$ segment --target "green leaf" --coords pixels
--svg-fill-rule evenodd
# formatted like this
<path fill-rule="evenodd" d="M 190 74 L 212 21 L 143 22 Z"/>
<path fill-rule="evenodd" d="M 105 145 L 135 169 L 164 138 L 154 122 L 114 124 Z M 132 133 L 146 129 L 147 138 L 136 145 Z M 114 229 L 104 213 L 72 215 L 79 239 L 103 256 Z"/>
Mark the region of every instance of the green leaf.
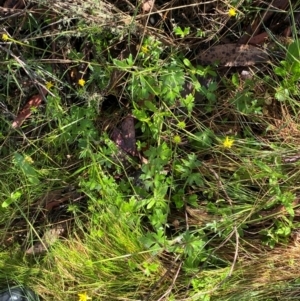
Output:
<path fill-rule="evenodd" d="M 189 60 L 186 58 L 184 58 L 183 61 L 184 65 L 192 69 L 194 69 L 193 65 L 191 64 L 190 60 Z"/>
<path fill-rule="evenodd" d="M 187 179 L 188 184 L 191 185 L 196 184 L 198 186 L 202 186 L 203 184 L 203 180 L 201 176 L 200 177 L 199 173 L 192 173 L 192 175 L 191 173 Z"/>
<path fill-rule="evenodd" d="M 300 74 L 300 63 L 298 62 L 294 62 L 296 63 L 293 63 L 290 69 L 291 73 L 294 75 L 295 75 L 299 76 Z"/>
<path fill-rule="evenodd" d="M 2 204 L 2 208 L 6 208 L 11 204 L 17 200 L 22 196 L 22 193 L 20 191 L 16 191 L 12 193 L 11 194 L 10 198 L 6 199 Z"/>
<path fill-rule="evenodd" d="M 218 88 L 218 86 L 216 82 L 214 81 L 210 83 L 208 87 L 208 91 L 213 92 L 217 90 Z"/>
<path fill-rule="evenodd" d="M 196 207 L 198 206 L 198 196 L 195 194 L 191 194 L 193 195 L 188 196 L 188 203 L 193 206 Z M 197 174 L 192 174 L 195 175 Z"/>
<path fill-rule="evenodd" d="M 154 104 L 153 103 L 153 102 L 146 100 L 144 102 L 145 107 L 152 112 L 158 112 L 158 110 Z"/>
<path fill-rule="evenodd" d="M 291 65 L 291 64 L 286 61 L 280 61 L 280 66 L 274 68 L 275 75 L 276 74 L 280 76 L 285 77 L 288 75 L 288 71 Z"/>
<path fill-rule="evenodd" d="M 209 130 L 211 129 L 207 129 L 201 132 L 197 132 L 193 135 L 195 136 L 191 138 L 191 143 L 195 146 L 202 147 L 206 148 L 211 146 L 212 144 L 212 139 L 214 135 L 213 131 Z"/>
<path fill-rule="evenodd" d="M 172 151 L 164 141 L 158 148 L 157 151 L 159 155 L 162 160 L 169 160 L 172 156 Z"/>
<path fill-rule="evenodd" d="M 113 59 L 113 63 L 118 67 L 122 69 L 127 69 L 132 67 L 134 63 L 133 59 L 132 58 L 132 54 L 130 54 L 128 58 L 125 60 L 123 60 Z"/>
<path fill-rule="evenodd" d="M 295 41 L 289 45 L 287 50 L 286 61 L 290 64 L 292 64 L 296 62 L 299 63 L 300 55 L 300 41 L 298 40 Z"/>
<path fill-rule="evenodd" d="M 240 85 L 239 81 L 239 77 L 237 73 L 235 73 L 232 75 L 232 79 L 231 80 L 233 84 L 235 87 L 239 87 L 239 83 Z"/>
<path fill-rule="evenodd" d="M 134 109 L 132 113 L 133 113 L 134 117 L 142 122 L 144 122 L 148 123 L 150 120 L 150 119 L 144 110 L 142 110 Z"/>
<path fill-rule="evenodd" d="M 181 68 L 177 66 L 173 65 L 164 70 L 164 71 L 160 78 L 160 82 L 161 92 L 163 99 L 167 101 L 168 103 L 173 104 L 176 98 L 179 97 L 181 91 L 185 81 L 185 76 L 183 71 L 182 68 Z"/>
<path fill-rule="evenodd" d="M 190 29 L 189 27 L 185 27 L 183 31 L 179 26 L 174 28 L 174 33 L 182 38 L 183 38 L 189 34 L 190 33 Z"/>
<path fill-rule="evenodd" d="M 38 176 L 39 176 L 37 172 L 25 159 L 21 154 L 17 153 L 15 153 L 14 156 L 14 161 L 15 165 L 19 167 L 23 172 L 27 178 L 30 183 L 37 185 L 40 183 Z"/>
<path fill-rule="evenodd" d="M 190 94 L 185 97 L 187 98 L 181 98 L 180 101 L 181 105 L 182 105 L 187 109 L 189 114 L 191 114 L 192 111 L 194 107 L 194 103 L 195 99 L 193 95 L 191 94 Z"/>
<path fill-rule="evenodd" d="M 146 208 L 149 210 L 150 209 L 154 206 L 156 202 L 155 198 L 154 198 L 150 199 L 150 200 Z"/>
<path fill-rule="evenodd" d="M 288 89 L 282 88 L 284 87 L 279 87 L 278 89 L 277 87 L 277 92 L 275 93 L 275 97 L 278 101 L 282 102 L 287 100 L 289 96 L 289 92 Z"/>

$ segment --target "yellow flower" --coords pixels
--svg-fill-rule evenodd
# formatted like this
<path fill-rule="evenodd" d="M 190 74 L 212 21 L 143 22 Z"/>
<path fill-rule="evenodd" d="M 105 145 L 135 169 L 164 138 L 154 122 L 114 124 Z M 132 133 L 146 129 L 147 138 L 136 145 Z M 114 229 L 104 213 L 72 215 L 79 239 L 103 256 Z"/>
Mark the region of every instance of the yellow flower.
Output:
<path fill-rule="evenodd" d="M 7 41 L 9 40 L 9 36 L 7 34 L 3 34 L 2 36 L 2 40 Z"/>
<path fill-rule="evenodd" d="M 145 54 L 147 54 L 149 51 L 148 46 L 142 46 L 141 48 L 141 52 Z"/>
<path fill-rule="evenodd" d="M 223 147 L 227 148 L 231 148 L 234 142 L 234 139 L 230 139 L 227 135 L 225 139 L 223 142 Z"/>
<path fill-rule="evenodd" d="M 81 78 L 81 79 L 78 80 L 78 84 L 82 87 L 85 85 L 86 81 L 85 80 Z"/>
<path fill-rule="evenodd" d="M 232 17 L 236 16 L 237 13 L 235 9 L 234 8 L 230 8 L 228 12 L 229 17 Z"/>
<path fill-rule="evenodd" d="M 55 85 L 50 81 L 51 82 L 46 82 L 46 88 L 49 90 Z"/>
<path fill-rule="evenodd" d="M 86 292 L 78 294 L 79 298 L 79 301 L 84 301 L 91 300 L 91 297 L 88 296 Z"/>
<path fill-rule="evenodd" d="M 33 164 L 34 162 L 32 158 L 30 156 L 26 155 L 24 158 L 25 162 L 30 163 L 28 164 Z"/>

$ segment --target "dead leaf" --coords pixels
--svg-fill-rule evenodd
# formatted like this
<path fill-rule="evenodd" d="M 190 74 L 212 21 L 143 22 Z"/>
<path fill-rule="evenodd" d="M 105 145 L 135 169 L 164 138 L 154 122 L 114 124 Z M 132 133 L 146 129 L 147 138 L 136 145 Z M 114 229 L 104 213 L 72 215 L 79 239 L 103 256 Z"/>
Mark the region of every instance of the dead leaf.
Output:
<path fill-rule="evenodd" d="M 285 157 L 281 160 L 285 163 L 294 163 L 299 161 L 300 159 L 300 155 L 298 155 L 300 154 L 288 157 Z"/>
<path fill-rule="evenodd" d="M 159 24 L 158 22 L 162 21 L 163 17 L 161 13 L 160 13 L 155 5 L 155 0 L 144 0 L 142 4 L 142 13 L 146 15 L 147 16 L 142 17 L 141 21 L 144 27 L 147 23 L 148 21 L 150 25 L 154 27 Z"/>
<path fill-rule="evenodd" d="M 44 96 L 46 96 L 47 92 L 47 90 L 46 89 L 42 89 L 41 93 L 38 94 L 31 97 L 31 98 L 24 107 L 21 111 L 17 116 L 13 122 L 12 125 L 13 128 L 17 128 L 20 127 L 25 120 L 26 119 L 31 116 L 32 112 L 32 108 L 36 108 L 40 105 L 42 101 Z"/>
<path fill-rule="evenodd" d="M 261 20 L 258 18 L 257 18 L 251 23 L 253 24 L 249 24 L 243 36 L 239 39 L 238 44 L 244 45 L 242 44 L 247 44 L 250 38 L 258 33 L 260 29 L 259 25 L 261 24 Z"/>
<path fill-rule="evenodd" d="M 269 62 L 269 58 L 267 53 L 263 50 L 257 47 L 250 45 L 223 44 L 225 45 L 220 45 L 214 46 L 210 48 L 198 57 L 197 63 L 204 65 L 210 65 L 214 63 L 218 62 L 219 66 L 232 67 L 243 66 L 247 66 L 256 64 L 261 63 L 265 63 Z"/>
<path fill-rule="evenodd" d="M 135 135 L 134 118 L 130 115 L 129 115 L 122 121 L 121 125 L 121 129 L 115 128 L 114 129 L 111 135 L 111 139 L 123 150 L 133 156 L 137 156 L 138 154 L 136 146 L 136 139 Z"/>
<path fill-rule="evenodd" d="M 267 33 L 268 32 L 263 32 L 249 39 L 248 43 L 254 45 L 263 45 L 269 36 Z"/>
<path fill-rule="evenodd" d="M 53 210 L 55 208 L 62 205 L 67 202 L 70 201 L 74 202 L 79 200 L 83 198 L 81 194 L 75 190 L 67 191 L 64 188 L 56 190 L 52 190 L 47 192 L 32 205 L 34 206 L 40 210 L 41 209 L 45 209 L 45 211 L 49 212 Z"/>
<path fill-rule="evenodd" d="M 5 8 L 16 9 L 23 9 L 25 7 L 25 3 L 24 0 L 6 0 L 4 3 L 3 7 Z"/>
<path fill-rule="evenodd" d="M 53 228 L 46 230 L 40 241 L 34 243 L 32 247 L 28 248 L 25 253 L 25 254 L 30 255 L 35 255 L 43 253 L 47 251 L 49 247 L 55 243 L 65 232 L 67 227 L 65 222 L 54 226 Z"/>
<path fill-rule="evenodd" d="M 154 0 L 147 0 L 143 2 L 142 7 L 143 13 L 147 13 L 151 11 L 152 11 L 152 10 L 154 6 Z"/>
<path fill-rule="evenodd" d="M 277 10 L 278 12 L 282 11 L 287 9 L 289 2 L 288 0 L 274 0 L 269 3 L 268 7 L 264 10 L 263 11 L 262 9 L 263 13 L 258 15 L 256 19 L 251 23 L 253 24 L 249 24 L 246 30 L 244 35 L 240 38 L 238 43 L 241 44 L 245 44 L 249 42 L 249 40 L 255 38 L 255 36 L 259 35 L 261 30 L 264 29 L 262 25 L 267 23 L 266 22 L 271 18 L 275 20 Z M 257 44 L 253 42 L 252 42 L 251 44 Z M 259 10 L 259 5 L 258 8 Z"/>

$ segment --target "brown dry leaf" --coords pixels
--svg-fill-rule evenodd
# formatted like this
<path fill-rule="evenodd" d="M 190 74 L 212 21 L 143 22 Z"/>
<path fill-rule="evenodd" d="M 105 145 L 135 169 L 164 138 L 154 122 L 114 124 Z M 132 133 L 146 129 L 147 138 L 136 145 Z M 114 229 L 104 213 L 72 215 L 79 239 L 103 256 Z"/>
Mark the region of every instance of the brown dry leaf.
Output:
<path fill-rule="evenodd" d="M 267 32 L 263 32 L 249 39 L 248 43 L 254 45 L 263 45 L 265 43 L 269 36 Z"/>
<path fill-rule="evenodd" d="M 261 33 L 260 31 L 264 29 L 263 28 L 262 24 L 264 24 L 269 21 L 268 20 L 272 18 L 275 20 L 276 15 L 277 11 L 279 12 L 287 9 L 289 2 L 288 0 L 271 0 L 273 1 L 269 1 L 269 5 L 268 5 L 267 9 L 263 10 L 262 9 L 263 13 L 258 15 L 256 19 L 251 23 L 253 24 L 249 24 L 246 30 L 244 35 L 239 39 L 239 44 L 244 44 L 248 43 L 250 39 L 252 39 L 257 35 Z M 256 4 L 258 9 L 260 9 L 259 2 L 259 0 Z M 251 44 L 255 44 L 253 41 Z"/>
<path fill-rule="evenodd" d="M 122 121 L 121 125 L 121 129 L 115 128 L 111 134 L 111 138 L 121 149 L 130 154 L 133 156 L 137 156 L 138 152 L 137 151 L 136 144 L 135 131 L 134 122 L 134 118 L 130 115 L 129 115 Z"/>
<path fill-rule="evenodd" d="M 53 228 L 46 230 L 43 236 L 39 242 L 34 243 L 34 245 L 26 250 L 25 254 L 30 255 L 35 255 L 40 254 L 46 252 L 48 248 L 56 242 L 59 238 L 59 237 L 63 236 L 66 231 L 67 228 L 66 223 L 61 223 L 63 224 L 58 224 L 53 227 Z"/>
<path fill-rule="evenodd" d="M 44 196 L 35 202 L 35 206 L 43 208 L 48 212 L 61 205 L 66 202 L 70 201 L 71 200 L 73 202 L 78 200 L 82 198 L 82 196 L 75 190 L 65 192 L 65 189 L 58 189 L 60 190 L 55 190 L 47 192 Z"/>
<path fill-rule="evenodd" d="M 233 67 L 242 66 L 247 66 L 256 64 L 261 63 L 265 63 L 269 62 L 269 58 L 267 53 L 263 50 L 254 46 L 250 45 L 223 44 L 225 45 L 220 45 L 214 46 L 210 48 L 198 57 L 197 63 L 204 65 L 209 65 L 218 62 L 219 66 Z"/>
<path fill-rule="evenodd" d="M 250 38 L 258 33 L 260 29 L 259 26 L 261 23 L 261 19 L 257 18 L 251 23 L 253 24 L 249 24 L 246 30 L 245 31 L 244 35 L 238 40 L 238 44 L 244 45 L 242 44 L 247 44 Z"/>
<path fill-rule="evenodd" d="M 147 13 L 151 11 L 152 11 L 152 10 L 154 6 L 154 0 L 147 0 L 143 2 L 142 7 L 143 13 Z"/>
<path fill-rule="evenodd" d="M 146 26 L 147 22 L 149 22 L 149 25 L 154 26 L 158 25 L 158 22 L 162 21 L 163 18 L 161 13 L 159 13 L 157 8 L 155 4 L 155 0 L 144 0 L 141 7 L 142 9 L 142 14 L 146 15 L 141 19 L 143 26 Z"/>
<path fill-rule="evenodd" d="M 23 9 L 25 6 L 25 1 L 23 0 L 6 0 L 4 3 L 3 7 L 5 8 L 16 9 Z"/>
<path fill-rule="evenodd" d="M 298 154 L 296 155 L 282 158 L 282 162 L 285 163 L 294 163 L 299 161 L 300 159 L 300 155 Z"/>
<path fill-rule="evenodd" d="M 43 89 L 42 88 L 42 92 L 39 94 L 32 96 L 30 100 L 29 100 L 21 111 L 17 116 L 13 122 L 12 125 L 13 128 L 17 128 L 20 127 L 25 120 L 26 119 L 32 114 L 32 108 L 36 108 L 40 105 L 42 101 L 44 96 L 47 94 L 47 90 Z"/>

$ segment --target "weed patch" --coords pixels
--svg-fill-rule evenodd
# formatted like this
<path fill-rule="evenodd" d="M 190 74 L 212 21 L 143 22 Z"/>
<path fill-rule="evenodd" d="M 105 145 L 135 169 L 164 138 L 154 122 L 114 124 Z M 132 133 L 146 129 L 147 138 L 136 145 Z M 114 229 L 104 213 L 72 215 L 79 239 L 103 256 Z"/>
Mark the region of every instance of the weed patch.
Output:
<path fill-rule="evenodd" d="M 5 287 L 21 284 L 30 286 L 45 300 L 225 300 L 289 300 L 298 296 L 297 268 L 299 212 L 298 167 L 299 159 L 298 142 L 299 62 L 298 17 L 299 3 L 280 1 L 271 4 L 249 1 L 227 1 L 206 3 L 147 1 L 140 2 L 76 1 L 61 2 L 56 0 L 51 5 L 43 1 L 6 1 L 0 4 L 1 23 L 0 106 L 0 238 L 0 283 Z"/>

